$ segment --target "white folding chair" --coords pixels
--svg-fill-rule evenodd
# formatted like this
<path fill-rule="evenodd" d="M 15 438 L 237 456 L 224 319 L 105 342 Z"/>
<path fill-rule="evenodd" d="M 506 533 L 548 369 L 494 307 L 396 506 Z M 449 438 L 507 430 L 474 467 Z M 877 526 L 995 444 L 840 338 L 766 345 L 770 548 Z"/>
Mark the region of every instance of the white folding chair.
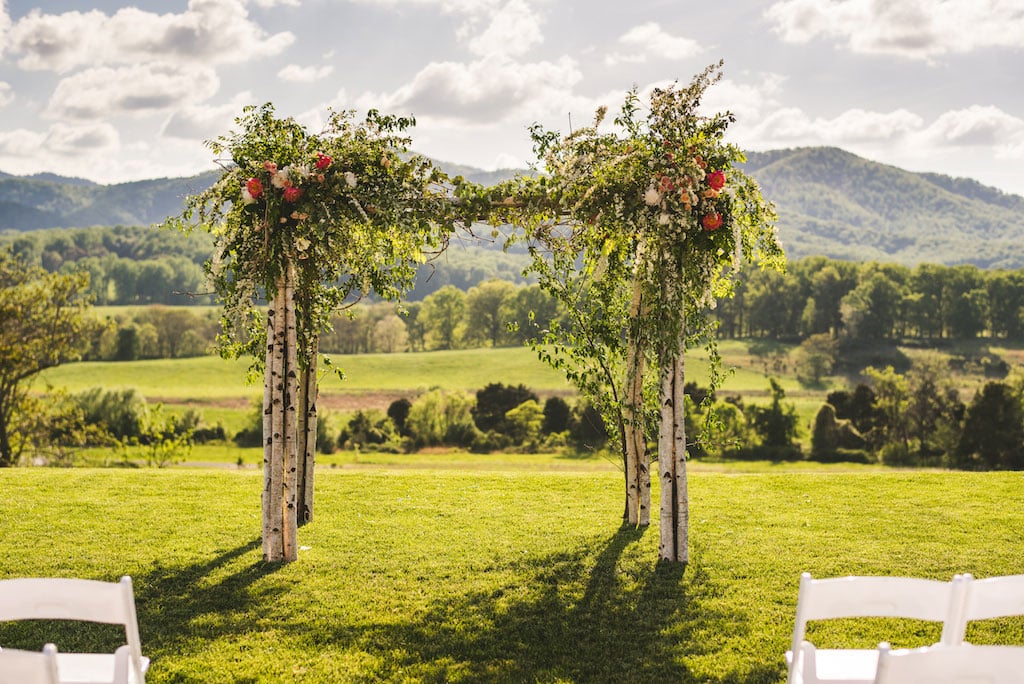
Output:
<path fill-rule="evenodd" d="M 1024 615 L 1024 575 L 1001 576 L 977 580 L 967 573 L 965 597 L 962 610 L 958 616 L 956 625 L 949 645 L 963 644 L 968 623 L 972 621 L 1019 615 Z M 1024 675 L 1020 678 L 1024 681 Z"/>
<path fill-rule="evenodd" d="M 1024 679 L 1024 647 L 987 645 L 977 646 L 966 644 L 955 646 L 940 645 L 915 649 L 891 650 L 885 642 L 879 645 L 878 667 L 875 684 L 1020 684 Z"/>
<path fill-rule="evenodd" d="M 65 684 L 95 682 L 111 683 L 117 676 L 123 676 L 124 683 L 143 684 L 150 660 L 142 655 L 131 578 L 125 575 L 119 582 L 58 578 L 24 578 L 0 580 L 0 621 L 35 619 L 46 620 L 69 620 L 124 625 L 127 643 L 112 654 L 75 653 L 57 653 L 57 664 L 61 682 Z"/>
<path fill-rule="evenodd" d="M 0 648 L 0 684 L 59 684 L 57 664 L 57 648 L 52 644 L 46 644 L 41 652 Z"/>
<path fill-rule="evenodd" d="M 900 577 L 846 577 L 815 580 L 806 572 L 801 577 L 791 649 L 786 655 L 789 666 L 788 684 L 872 684 L 875 678 L 878 654 L 877 649 L 819 649 L 805 639 L 807 622 L 838 618 L 883 617 L 925 620 L 944 623 L 943 639 L 948 625 L 952 625 L 963 598 L 964 579 L 958 575 L 952 582 Z"/>

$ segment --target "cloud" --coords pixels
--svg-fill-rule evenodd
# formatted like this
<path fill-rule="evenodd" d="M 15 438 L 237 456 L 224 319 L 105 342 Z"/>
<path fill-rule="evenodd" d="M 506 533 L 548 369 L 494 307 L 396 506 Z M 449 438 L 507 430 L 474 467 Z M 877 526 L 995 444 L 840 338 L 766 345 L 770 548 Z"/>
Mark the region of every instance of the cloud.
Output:
<path fill-rule="evenodd" d="M 56 153 L 74 156 L 88 154 L 107 149 L 117 148 L 119 142 L 119 136 L 117 130 L 111 125 L 107 123 L 97 123 L 85 125 L 71 125 L 63 123 L 55 123 L 49 130 L 45 138 L 44 145 L 46 149 Z"/>
<path fill-rule="evenodd" d="M 156 14 L 131 7 L 123 8 L 109 16 L 97 10 L 86 12 L 71 11 L 60 14 L 45 14 L 35 8 L 15 23 L 9 33 L 9 52 L 19 56 L 18 67 L 31 70 L 46 70 L 63 73 L 82 66 L 92 67 L 111 64 L 130 64 L 158 60 L 208 64 L 221 63 L 240 63 L 252 59 L 279 53 L 294 41 L 294 36 L 287 32 L 270 35 L 249 19 L 247 11 L 241 0 L 190 0 L 186 11 L 180 14 Z"/>
<path fill-rule="evenodd" d="M 774 29 L 786 42 L 805 43 L 818 38 L 833 38 L 852 52 L 866 54 L 889 54 L 914 59 L 931 61 L 939 55 L 971 52 L 980 49 L 994 47 L 1020 49 L 1024 44 L 1024 15 L 1020 0 L 991 0 L 985 3 L 974 0 L 838 0 L 827 2 L 816 0 L 783 0 L 772 5 L 764 13 Z"/>
<path fill-rule="evenodd" d="M 921 130 L 924 122 L 921 117 L 904 109 L 900 109 L 890 112 L 874 112 L 857 108 L 848 110 L 831 119 L 820 117 L 812 118 L 798 108 L 779 108 L 766 116 L 753 130 L 754 137 L 767 144 L 828 144 L 833 145 L 886 144 L 905 139 Z"/>
<path fill-rule="evenodd" d="M 228 131 L 231 127 L 235 118 L 241 114 L 244 106 L 253 102 L 253 94 L 247 90 L 234 96 L 229 103 L 218 105 L 189 104 L 173 112 L 163 126 L 160 132 L 161 137 L 189 140 L 201 140 L 212 139 Z"/>
<path fill-rule="evenodd" d="M 468 44 L 470 51 L 480 56 L 503 55 L 515 56 L 525 54 L 544 40 L 540 27 L 540 17 L 522 0 L 510 0 L 493 15 L 487 28 L 471 39 Z"/>
<path fill-rule="evenodd" d="M 1024 120 L 1006 113 L 997 107 L 975 105 L 965 109 L 950 111 L 941 115 L 924 131 L 924 135 L 932 144 L 966 147 L 986 146 L 1012 148 L 1014 141 L 1024 141 Z"/>
<path fill-rule="evenodd" d="M 283 6 L 300 7 L 300 0 L 252 0 L 255 5 L 268 8 L 280 5 Z"/>
<path fill-rule="evenodd" d="M 11 103 L 16 98 L 12 90 L 10 84 L 0 81 L 0 108 L 1 108 Z"/>
<path fill-rule="evenodd" d="M 686 38 L 674 36 L 666 32 L 656 22 L 648 22 L 634 27 L 618 38 L 617 42 L 625 52 L 615 52 L 608 54 L 604 61 L 610 65 L 621 63 L 642 63 L 651 58 L 658 58 L 672 60 L 681 60 L 701 53 L 703 49 L 696 41 Z"/>
<path fill-rule="evenodd" d="M 77 120 L 98 119 L 121 114 L 142 114 L 178 108 L 185 104 L 204 100 L 214 95 L 219 87 L 219 80 L 213 68 L 193 65 L 177 65 L 158 63 L 115 68 L 103 67 L 87 69 L 62 80 L 57 86 L 44 113 L 47 118 Z"/>
<path fill-rule="evenodd" d="M 7 42 L 7 34 L 11 25 L 11 21 L 6 8 L 6 0 L 0 0 L 0 55 L 2 55 L 5 49 Z"/>
<path fill-rule="evenodd" d="M 515 62 L 502 57 L 493 57 L 468 63 L 437 62 L 427 65 L 407 84 L 389 93 L 366 93 L 357 100 L 358 106 L 365 108 L 375 106 L 384 111 L 411 111 L 421 116 L 454 122 L 482 124 L 549 110 L 552 103 L 565 101 L 574 86 L 583 78 L 575 60 L 565 57 L 552 61 L 529 63 Z"/>
<path fill-rule="evenodd" d="M 314 66 L 307 66 L 305 67 L 294 64 L 289 64 L 280 70 L 277 75 L 283 81 L 308 83 L 317 81 L 328 77 L 334 70 L 334 66 L 326 65 L 318 67 Z"/>

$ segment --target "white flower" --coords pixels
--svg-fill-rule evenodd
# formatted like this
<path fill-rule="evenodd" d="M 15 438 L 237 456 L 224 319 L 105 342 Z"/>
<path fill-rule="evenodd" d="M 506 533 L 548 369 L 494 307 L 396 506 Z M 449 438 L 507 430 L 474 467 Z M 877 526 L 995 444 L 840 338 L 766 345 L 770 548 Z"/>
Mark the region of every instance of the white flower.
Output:
<path fill-rule="evenodd" d="M 311 243 L 308 239 L 300 237 L 295 240 L 295 244 L 296 248 L 299 252 L 304 252 L 310 247 Z"/>
<path fill-rule="evenodd" d="M 357 184 L 357 179 L 354 173 L 350 171 L 344 173 L 344 179 L 347 185 L 351 188 L 355 188 Z"/>
<path fill-rule="evenodd" d="M 644 200 L 647 205 L 652 206 L 658 205 L 661 201 L 661 195 L 653 185 L 646 190 L 644 196 Z"/>
<path fill-rule="evenodd" d="M 292 173 L 299 177 L 301 179 L 307 179 L 310 173 L 310 169 L 308 165 L 299 165 L 292 168 Z"/>
<path fill-rule="evenodd" d="M 665 212 L 659 213 L 658 222 L 661 225 L 669 225 L 671 218 L 669 214 Z"/>
<path fill-rule="evenodd" d="M 243 187 L 241 191 L 241 196 L 243 203 L 247 205 L 255 202 L 256 200 L 252 196 L 247 187 Z"/>
<path fill-rule="evenodd" d="M 280 189 L 290 186 L 291 182 L 288 176 L 288 167 L 285 167 L 272 175 L 271 180 L 273 187 Z"/>

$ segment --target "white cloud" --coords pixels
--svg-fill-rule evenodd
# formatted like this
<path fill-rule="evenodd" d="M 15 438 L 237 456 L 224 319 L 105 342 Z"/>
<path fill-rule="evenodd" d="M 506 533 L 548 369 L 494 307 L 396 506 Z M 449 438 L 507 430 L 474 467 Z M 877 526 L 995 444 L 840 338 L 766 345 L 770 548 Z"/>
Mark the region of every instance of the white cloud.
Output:
<path fill-rule="evenodd" d="M 493 15 L 487 28 L 470 40 L 468 46 L 473 53 L 481 56 L 502 55 L 512 56 L 525 54 L 544 40 L 540 27 L 540 17 L 522 0 L 510 0 Z"/>
<path fill-rule="evenodd" d="M 934 144 L 960 146 L 986 146 L 1012 148 L 1012 142 L 1024 139 L 1024 120 L 1006 113 L 996 107 L 975 105 L 965 109 L 950 111 L 941 115 L 924 132 L 925 138 Z"/>
<path fill-rule="evenodd" d="M 0 81 L 0 108 L 1 108 L 11 103 L 16 98 L 12 90 L 10 84 Z"/>
<path fill-rule="evenodd" d="M 119 143 L 119 136 L 117 130 L 111 125 L 107 123 L 96 123 L 85 125 L 71 125 L 63 123 L 55 123 L 49 130 L 46 136 L 44 145 L 49 150 L 59 154 L 75 156 L 93 153 L 104 150 L 116 148 Z"/>
<path fill-rule="evenodd" d="M 267 8 L 282 5 L 280 6 L 300 7 L 300 0 L 252 0 L 258 6 Z"/>
<path fill-rule="evenodd" d="M 324 79 L 334 72 L 334 67 L 329 65 L 319 66 L 302 66 L 294 64 L 289 64 L 279 70 L 277 76 L 284 81 L 309 83 Z"/>
<path fill-rule="evenodd" d="M 754 81 L 743 83 L 730 79 L 723 79 L 708 90 L 702 100 L 701 111 L 707 115 L 728 110 L 734 114 L 740 122 L 760 120 L 765 113 L 778 107 L 777 97 L 780 93 L 785 79 L 782 75 L 773 73 L 754 74 Z"/>
<path fill-rule="evenodd" d="M 955 53 L 965 53 L 988 47 L 1019 49 L 1024 45 L 1024 4 L 1019 0 L 883 0 L 784 0 L 774 3 L 765 13 L 777 33 L 787 42 L 804 43 L 816 38 L 834 38 L 853 52 L 868 54 L 891 54 L 913 59 L 930 60 L 940 55 Z"/>
<path fill-rule="evenodd" d="M 38 157 L 40 150 L 44 149 L 45 135 L 35 131 L 24 129 L 15 129 L 8 131 L 0 131 L 0 159 L 9 157 L 22 158 Z"/>
<path fill-rule="evenodd" d="M 216 93 L 219 87 L 219 80 L 213 68 L 191 65 L 177 65 L 158 63 L 115 68 L 103 67 L 87 69 L 62 80 L 57 86 L 44 113 L 48 118 L 79 120 L 104 118 L 112 115 L 146 113 L 173 109 L 188 103 L 203 101 Z"/>
<path fill-rule="evenodd" d="M 484 123 L 548 111 L 553 103 L 563 103 L 583 76 L 574 60 L 566 56 L 552 62 L 521 63 L 498 57 L 467 63 L 437 62 L 427 65 L 407 84 L 390 93 L 366 93 L 357 100 L 357 105 L 366 108 L 373 106 L 392 112 L 409 111 L 423 117 L 467 123 Z"/>
<path fill-rule="evenodd" d="M 161 137 L 174 138 L 185 140 L 201 140 L 212 139 L 228 131 L 232 126 L 234 119 L 241 114 L 244 106 L 253 103 L 253 94 L 248 91 L 243 91 L 232 98 L 230 102 L 220 105 L 189 104 L 177 110 L 168 118 L 160 132 Z"/>
<path fill-rule="evenodd" d="M 833 118 L 811 117 L 798 108 L 779 108 L 766 116 L 753 130 L 754 136 L 764 144 L 775 145 L 808 144 L 850 145 L 873 144 L 888 144 L 905 139 L 921 130 L 924 122 L 921 117 L 904 109 L 900 109 L 890 112 L 875 112 L 856 108 L 845 111 Z"/>
<path fill-rule="evenodd" d="M 11 22 L 6 7 L 6 0 L 0 0 L 0 55 L 2 55 L 5 49 L 7 42 L 7 34 L 9 30 Z"/>
<path fill-rule="evenodd" d="M 605 62 L 610 65 L 624 62 L 629 63 L 642 63 L 651 58 L 659 58 L 671 60 L 681 60 L 701 53 L 704 49 L 696 41 L 686 38 L 674 36 L 666 32 L 656 22 L 648 22 L 634 27 L 618 38 L 618 43 L 625 52 L 612 52 L 605 58 Z"/>
<path fill-rule="evenodd" d="M 25 69 L 64 72 L 83 66 L 93 67 L 108 64 L 134 64 L 144 61 L 162 60 L 201 63 L 236 63 L 279 53 L 295 40 L 288 31 L 271 35 L 250 20 L 242 0 L 190 0 L 186 11 L 180 14 L 156 14 L 131 7 L 124 8 L 109 16 L 99 11 L 46 14 L 35 8 L 15 23 L 9 33 L 9 51 L 18 56 L 18 66 Z"/>

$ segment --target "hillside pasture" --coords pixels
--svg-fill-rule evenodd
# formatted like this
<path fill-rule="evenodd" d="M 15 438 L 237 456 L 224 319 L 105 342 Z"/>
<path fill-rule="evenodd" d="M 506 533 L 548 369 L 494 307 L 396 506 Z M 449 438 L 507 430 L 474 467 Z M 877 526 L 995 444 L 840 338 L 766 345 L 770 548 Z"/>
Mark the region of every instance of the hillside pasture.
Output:
<path fill-rule="evenodd" d="M 259 538 L 260 475 L 256 470 L 100 470 L 83 468 L 0 470 L 0 519 L 6 535 L 1 577 L 61 575 L 110 580 L 133 576 L 144 652 L 154 659 L 147 682 L 504 682 L 515 681 L 606 682 L 619 681 L 768 684 L 782 682 L 800 571 L 821 577 L 854 574 L 917 576 L 945 580 L 964 570 L 981 577 L 1021 573 L 1023 512 L 1018 474 L 826 470 L 748 474 L 696 471 L 691 478 L 691 562 L 687 567 L 656 564 L 657 531 L 621 528 L 621 475 L 610 472 L 539 473 L 468 470 L 327 470 L 318 475 L 316 520 L 300 530 L 300 560 L 280 567 L 262 563 Z M 822 646 L 874 647 L 883 638 L 902 648 L 936 642 L 940 627 L 913 621 L 872 620 L 813 624 L 808 637 Z M 63 650 L 114 648 L 116 629 L 56 623 L 0 623 L 0 644 L 35 649 L 52 640 Z M 966 635 L 972 643 L 1024 644 L 1024 619 L 1014 618 L 974 623 Z"/>

